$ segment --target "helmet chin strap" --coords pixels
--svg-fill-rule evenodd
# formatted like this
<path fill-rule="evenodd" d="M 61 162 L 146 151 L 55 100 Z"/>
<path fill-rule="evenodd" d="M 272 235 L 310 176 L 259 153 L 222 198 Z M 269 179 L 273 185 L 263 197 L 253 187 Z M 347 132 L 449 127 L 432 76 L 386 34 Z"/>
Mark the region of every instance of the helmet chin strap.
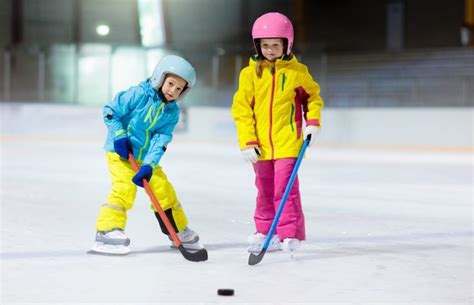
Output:
<path fill-rule="evenodd" d="M 163 92 L 162 93 L 162 88 L 159 88 L 157 91 L 158 94 L 161 99 L 165 104 L 169 103 L 169 102 L 166 98 Z"/>

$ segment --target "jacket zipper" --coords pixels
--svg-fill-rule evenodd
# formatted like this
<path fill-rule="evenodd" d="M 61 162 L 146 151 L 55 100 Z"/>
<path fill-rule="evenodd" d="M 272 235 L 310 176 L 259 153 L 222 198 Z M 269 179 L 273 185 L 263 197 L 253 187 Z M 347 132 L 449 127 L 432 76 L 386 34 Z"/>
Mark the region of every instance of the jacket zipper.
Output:
<path fill-rule="evenodd" d="M 139 153 L 138 160 L 142 160 L 143 149 L 144 150 L 148 146 L 150 139 L 150 129 L 152 129 L 155 125 L 162 110 L 164 106 L 164 103 L 161 103 L 157 110 L 156 114 L 153 120 L 148 128 L 146 128 L 145 133 L 145 141 L 144 145 L 140 148 Z"/>
<path fill-rule="evenodd" d="M 276 71 L 276 67 L 274 64 L 271 69 L 272 73 L 272 88 L 270 104 L 270 116 L 269 114 L 270 120 L 269 137 L 271 148 L 271 158 L 273 161 L 274 157 L 274 147 L 272 137 L 273 117 L 273 105 L 275 90 L 275 81 Z"/>

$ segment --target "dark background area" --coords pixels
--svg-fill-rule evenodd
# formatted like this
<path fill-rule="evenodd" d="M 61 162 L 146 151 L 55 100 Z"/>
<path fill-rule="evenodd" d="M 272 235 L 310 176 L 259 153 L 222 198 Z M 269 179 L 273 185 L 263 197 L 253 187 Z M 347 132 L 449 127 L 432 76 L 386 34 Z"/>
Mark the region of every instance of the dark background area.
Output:
<path fill-rule="evenodd" d="M 188 58 L 198 69 L 198 90 L 192 103 L 203 105 L 227 106 L 237 83 L 238 73 L 254 52 L 251 34 L 253 21 L 266 12 L 277 11 L 287 15 L 293 22 L 295 29 L 294 54 L 308 66 L 313 76 L 321 85 L 327 106 L 355 107 L 360 106 L 472 106 L 474 98 L 474 0 L 236 0 L 152 0 L 163 10 L 165 41 L 162 45 L 142 46 L 139 5 L 141 0 L 0 0 L 0 101 L 33 101 L 100 104 L 112 98 L 115 91 L 146 77 L 162 52 L 174 53 Z M 96 26 L 103 23 L 110 27 L 109 35 L 97 36 Z M 461 33 L 469 39 L 463 42 Z M 85 75 L 92 68 L 98 69 Z"/>
<path fill-rule="evenodd" d="M 257 17 L 268 11 L 278 11 L 287 15 L 294 22 L 297 45 L 319 45 L 329 52 L 349 51 L 385 50 L 386 46 L 387 5 L 391 3 L 400 3 L 404 6 L 403 39 L 405 49 L 461 46 L 459 30 L 464 21 L 465 0 L 412 0 L 400 1 L 378 0 L 267 0 L 163 0 L 168 38 L 168 47 L 181 47 L 184 41 L 193 47 L 207 44 L 211 42 L 217 44 L 248 43 L 252 24 Z M 121 45 L 140 45 L 137 4 L 137 0 L 1 0 L 0 5 L 0 45 L 4 47 L 20 44 L 81 43 L 103 42 Z M 107 21 L 114 30 L 107 38 L 98 38 L 88 25 L 97 20 Z"/>

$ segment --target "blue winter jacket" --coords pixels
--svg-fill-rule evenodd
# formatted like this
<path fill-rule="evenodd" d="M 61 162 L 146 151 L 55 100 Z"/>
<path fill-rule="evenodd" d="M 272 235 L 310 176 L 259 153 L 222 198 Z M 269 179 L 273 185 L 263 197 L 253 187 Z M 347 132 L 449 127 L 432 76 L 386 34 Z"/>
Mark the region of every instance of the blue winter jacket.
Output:
<path fill-rule="evenodd" d="M 150 165 L 154 168 L 159 162 L 163 154 L 166 149 L 166 145 L 171 142 L 173 131 L 179 119 L 179 107 L 175 101 L 164 103 L 164 100 L 152 86 L 150 82 L 147 80 L 125 91 L 119 92 L 115 97 L 114 101 L 104 106 L 103 115 L 104 121 L 108 129 L 108 136 L 104 148 L 108 151 L 114 152 L 114 141 L 128 136 L 133 148 L 133 155 L 137 160 Z"/>

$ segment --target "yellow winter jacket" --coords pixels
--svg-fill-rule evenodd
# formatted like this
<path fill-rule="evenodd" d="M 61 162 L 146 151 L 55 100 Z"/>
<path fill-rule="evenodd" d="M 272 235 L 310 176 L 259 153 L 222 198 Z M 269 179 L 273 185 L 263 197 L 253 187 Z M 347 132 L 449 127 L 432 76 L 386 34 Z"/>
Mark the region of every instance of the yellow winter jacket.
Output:
<path fill-rule="evenodd" d="M 282 158 L 297 157 L 303 141 L 302 131 L 304 116 L 306 124 L 320 126 L 320 114 L 324 104 L 319 94 L 320 90 L 319 86 L 313 79 L 305 65 L 298 62 L 294 55 L 290 58 L 277 59 L 274 63 L 265 60 L 262 64 L 262 77 L 258 77 L 255 70 L 256 57 L 252 57 L 248 66 L 243 69 L 240 74 L 239 87 L 234 96 L 232 107 L 232 114 L 236 124 L 240 149 L 251 147 L 259 147 L 261 152 L 259 160 L 273 160 Z"/>

